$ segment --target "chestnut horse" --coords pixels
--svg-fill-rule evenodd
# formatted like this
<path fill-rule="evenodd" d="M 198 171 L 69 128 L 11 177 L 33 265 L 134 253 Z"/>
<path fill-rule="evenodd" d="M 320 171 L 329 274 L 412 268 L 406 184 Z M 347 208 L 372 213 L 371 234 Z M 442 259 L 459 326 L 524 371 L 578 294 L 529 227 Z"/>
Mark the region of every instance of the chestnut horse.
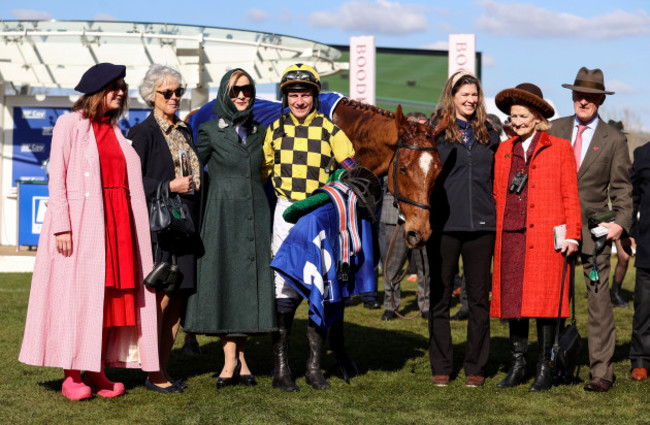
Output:
<path fill-rule="evenodd" d="M 330 93 L 320 96 L 335 96 L 337 101 L 332 116 L 333 122 L 340 127 L 352 142 L 359 163 L 380 177 L 392 170 L 389 180 L 389 190 L 396 195 L 400 215 L 404 221 L 404 233 L 406 242 L 409 248 L 420 248 L 431 235 L 431 227 L 429 221 L 429 199 L 436 179 L 441 169 L 440 159 L 435 148 L 435 139 L 446 127 L 448 121 L 444 120 L 433 130 L 429 125 L 410 122 L 404 117 L 400 105 L 395 113 L 344 97 L 340 98 L 335 94 Z M 268 127 L 279 115 L 281 103 L 257 98 L 253 109 L 254 119 Z M 200 123 L 216 117 L 212 112 L 214 105 L 214 100 L 187 116 L 196 133 Z"/>
<path fill-rule="evenodd" d="M 367 167 L 380 177 L 388 173 L 388 188 L 394 195 L 397 202 L 400 216 L 404 223 L 404 235 L 407 246 L 412 249 L 421 247 L 431 235 L 429 216 L 430 207 L 429 202 L 434 183 L 442 168 L 439 156 L 435 146 L 435 141 L 440 133 L 446 128 L 449 120 L 442 120 L 435 129 L 426 124 L 410 122 L 403 115 L 401 106 L 393 113 L 380 108 L 343 97 L 338 104 L 332 116 L 333 122 L 341 128 L 353 143 L 356 155 L 360 165 Z"/>

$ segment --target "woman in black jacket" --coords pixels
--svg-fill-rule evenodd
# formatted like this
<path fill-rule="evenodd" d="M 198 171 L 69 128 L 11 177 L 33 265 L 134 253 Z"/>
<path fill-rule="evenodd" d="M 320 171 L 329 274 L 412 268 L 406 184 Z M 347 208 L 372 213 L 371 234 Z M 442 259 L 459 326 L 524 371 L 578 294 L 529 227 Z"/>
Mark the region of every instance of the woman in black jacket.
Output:
<path fill-rule="evenodd" d="M 432 281 L 431 285 L 429 326 L 430 334 L 430 359 L 432 370 L 432 383 L 437 386 L 448 386 L 453 366 L 453 354 L 449 314 L 454 278 L 458 271 L 460 255 L 462 258 L 468 298 L 469 314 L 465 360 L 466 387 L 483 386 L 485 369 L 489 353 L 489 310 L 490 270 L 496 226 L 494 200 L 492 194 L 492 176 L 494 153 L 499 143 L 499 137 L 487 121 L 480 81 L 468 72 L 458 72 L 451 77 L 445 85 L 436 111 L 431 118 L 432 125 L 446 116 L 450 117 L 448 128 L 436 142 L 443 168 L 436 182 L 432 196 L 432 224 L 433 234 L 427 245 Z"/>
<path fill-rule="evenodd" d="M 195 224 L 195 229 L 199 229 L 200 194 L 203 189 L 202 173 L 203 167 L 196 152 L 192 138 L 192 129 L 176 116 L 184 90 L 181 74 L 173 68 L 155 64 L 148 70 L 139 88 L 141 96 L 153 109 L 152 113 L 141 123 L 130 129 L 128 136 L 141 159 L 143 180 L 146 197 L 149 201 L 154 198 L 160 183 L 167 184 L 171 196 L 179 193 L 183 202 L 189 209 Z M 171 351 L 180 323 L 181 316 L 188 293 L 196 289 L 196 271 L 197 257 L 202 254 L 202 243 L 197 233 L 185 239 L 174 239 L 168 236 L 152 233 L 152 241 L 154 253 L 154 262 L 164 261 L 171 262 L 172 253 L 175 255 L 182 278 L 174 292 L 157 291 L 159 310 L 159 344 L 160 372 L 150 373 L 146 382 L 146 387 L 151 390 L 165 393 L 180 393 L 186 387 L 182 380 L 172 381 L 166 370 Z"/>

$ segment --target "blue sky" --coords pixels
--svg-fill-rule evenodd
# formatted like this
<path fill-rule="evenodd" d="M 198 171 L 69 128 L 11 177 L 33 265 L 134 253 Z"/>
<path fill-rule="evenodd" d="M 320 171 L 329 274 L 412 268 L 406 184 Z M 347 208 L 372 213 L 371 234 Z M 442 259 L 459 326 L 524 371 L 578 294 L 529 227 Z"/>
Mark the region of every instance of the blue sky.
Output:
<path fill-rule="evenodd" d="M 650 132 L 650 103 L 647 98 L 650 87 L 650 6 L 647 0 L 540 1 L 472 0 L 439 1 L 425 0 L 371 0 L 287 1 L 281 0 L 193 1 L 202 8 L 192 8 L 187 1 L 114 0 L 109 2 L 28 0 L 20 2 L 4 2 L 0 7 L 0 19 L 106 20 L 160 22 L 235 28 L 277 33 L 309 39 L 328 44 L 348 44 L 352 35 L 375 35 L 377 47 L 390 47 L 446 49 L 449 33 L 476 33 L 477 49 L 483 53 L 483 85 L 486 96 L 493 97 L 498 91 L 527 81 L 541 86 L 545 96 L 553 101 L 562 116 L 572 113 L 570 91 L 561 87 L 561 83 L 572 83 L 580 66 L 604 70 L 606 87 L 617 94 L 608 97 L 601 111 L 604 118 L 624 119 L 629 130 L 642 129 Z"/>

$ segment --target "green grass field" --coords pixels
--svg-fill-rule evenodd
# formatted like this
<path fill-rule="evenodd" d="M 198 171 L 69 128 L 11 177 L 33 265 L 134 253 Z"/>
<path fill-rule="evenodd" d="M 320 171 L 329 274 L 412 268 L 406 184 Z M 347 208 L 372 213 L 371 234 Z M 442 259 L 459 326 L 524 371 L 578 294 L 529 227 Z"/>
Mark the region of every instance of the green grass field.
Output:
<path fill-rule="evenodd" d="M 465 388 L 462 369 L 466 322 L 452 323 L 457 375 L 448 388 L 433 388 L 427 352 L 427 325 L 423 319 L 380 321 L 382 310 L 370 311 L 357 302 L 346 310 L 346 334 L 349 351 L 362 372 L 348 385 L 334 373 L 334 355 L 328 351 L 323 364 L 333 388 L 326 391 L 317 391 L 306 385 L 302 375 L 307 354 L 306 337 L 306 307 L 302 304 L 292 336 L 291 364 L 301 392 L 285 393 L 272 389 L 270 373 L 272 366 L 270 336 L 251 339 L 247 349 L 249 365 L 258 378 L 258 387 L 238 387 L 216 390 L 215 381 L 223 360 L 219 340 L 211 337 L 199 337 L 203 354 L 195 358 L 181 355 L 182 333 L 176 343 L 170 366 L 172 377 L 185 377 L 189 387 L 183 395 L 166 395 L 149 392 L 144 387 L 145 374 L 136 370 L 109 369 L 108 376 L 126 383 L 126 396 L 109 400 L 98 398 L 81 402 L 70 402 L 60 394 L 62 370 L 23 365 L 17 361 L 22 338 L 31 274 L 0 274 L 0 318 L 4 328 L 0 335 L 0 417 L 5 424 L 93 423 L 168 424 L 400 424 L 606 424 L 650 423 L 650 415 L 645 411 L 650 395 L 650 382 L 641 383 L 630 381 L 628 356 L 633 310 L 616 309 L 617 339 L 614 367 L 617 379 L 612 390 L 604 394 L 586 393 L 580 384 L 555 388 L 545 393 L 529 393 L 537 348 L 534 326 L 531 326 L 531 345 L 529 355 L 529 378 L 527 384 L 515 389 L 497 390 L 494 385 L 505 376 L 509 353 L 506 325 L 492 319 L 491 353 L 485 386 L 481 388 Z M 578 323 L 582 334 L 586 338 L 586 290 L 580 275 L 577 286 Z M 403 304 L 408 312 L 415 311 L 414 284 L 405 284 Z M 623 287 L 623 296 L 632 299 L 634 271 L 631 267 Z M 587 355 L 585 347 L 579 372 L 580 380 L 588 379 Z"/>

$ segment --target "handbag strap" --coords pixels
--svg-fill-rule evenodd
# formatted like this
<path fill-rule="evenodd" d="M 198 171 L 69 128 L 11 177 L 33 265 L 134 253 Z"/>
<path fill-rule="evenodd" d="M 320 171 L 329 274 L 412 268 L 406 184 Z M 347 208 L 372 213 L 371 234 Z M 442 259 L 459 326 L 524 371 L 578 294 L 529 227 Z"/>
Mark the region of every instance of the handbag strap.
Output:
<path fill-rule="evenodd" d="M 157 264 L 160 250 L 160 245 L 158 241 L 155 242 L 154 257 L 154 264 Z M 171 265 L 177 265 L 177 257 L 175 252 L 175 248 L 173 245 L 170 247 L 171 253 Z"/>
<path fill-rule="evenodd" d="M 155 265 L 156 264 L 158 263 L 158 255 L 160 250 L 159 249 L 159 243 L 156 240 L 155 244 L 154 255 L 153 261 Z"/>
<path fill-rule="evenodd" d="M 563 267 L 562 272 L 561 287 L 559 303 L 558 312 L 558 316 L 556 324 L 556 328 L 554 346 L 559 346 L 559 337 L 561 316 L 561 312 L 563 297 L 564 287 L 565 283 L 566 273 L 568 258 L 566 254 L 563 254 Z M 571 282 L 571 277 L 570 280 Z M 571 289 L 570 292 L 571 294 Z"/>
<path fill-rule="evenodd" d="M 576 324 L 575 307 L 575 266 L 576 258 L 575 256 L 570 259 L 570 278 L 569 276 L 570 286 L 569 295 L 571 302 L 571 324 L 574 325 Z"/>
<path fill-rule="evenodd" d="M 156 196 L 157 199 L 161 199 L 162 197 L 167 198 L 169 197 L 169 182 L 167 181 L 161 181 L 158 185 L 157 187 Z"/>

